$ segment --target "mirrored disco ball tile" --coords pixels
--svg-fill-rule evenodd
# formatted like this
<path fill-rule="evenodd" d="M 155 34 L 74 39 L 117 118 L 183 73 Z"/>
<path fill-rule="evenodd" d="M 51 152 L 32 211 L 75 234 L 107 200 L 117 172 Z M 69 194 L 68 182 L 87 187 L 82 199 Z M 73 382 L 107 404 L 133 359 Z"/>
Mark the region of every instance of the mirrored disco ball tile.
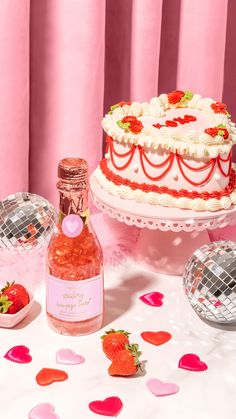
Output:
<path fill-rule="evenodd" d="M 6 248 L 10 250 L 17 250 L 21 252 L 28 251 L 32 251 L 47 246 L 50 239 L 57 220 L 57 214 L 55 208 L 44 198 L 38 195 L 25 192 L 20 192 L 9 196 L 0 202 L 0 248 Z"/>
<path fill-rule="evenodd" d="M 229 241 L 217 241 L 203 246 L 195 251 L 191 258 L 187 261 L 183 277 L 185 292 L 191 305 L 198 315 L 203 318 L 218 323 L 236 322 L 236 243 Z"/>

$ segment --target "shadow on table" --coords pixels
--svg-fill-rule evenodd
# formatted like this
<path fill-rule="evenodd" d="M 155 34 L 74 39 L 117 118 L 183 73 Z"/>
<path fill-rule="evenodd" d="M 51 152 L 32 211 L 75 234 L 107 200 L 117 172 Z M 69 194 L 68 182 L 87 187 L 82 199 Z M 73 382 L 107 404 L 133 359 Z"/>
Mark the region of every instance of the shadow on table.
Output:
<path fill-rule="evenodd" d="M 36 301 L 34 301 L 34 303 L 28 315 L 18 324 L 12 329 L 22 329 L 29 325 L 30 323 L 38 317 L 42 310 L 42 308 L 40 304 Z"/>
<path fill-rule="evenodd" d="M 138 273 L 130 276 L 124 276 L 123 280 L 119 286 L 115 288 L 107 289 L 105 292 L 105 313 L 103 326 L 106 326 L 126 312 L 132 307 L 135 301 L 138 297 L 137 293 L 142 291 L 143 289 L 147 289 L 149 285 L 153 282 L 153 275 L 151 274 Z"/>

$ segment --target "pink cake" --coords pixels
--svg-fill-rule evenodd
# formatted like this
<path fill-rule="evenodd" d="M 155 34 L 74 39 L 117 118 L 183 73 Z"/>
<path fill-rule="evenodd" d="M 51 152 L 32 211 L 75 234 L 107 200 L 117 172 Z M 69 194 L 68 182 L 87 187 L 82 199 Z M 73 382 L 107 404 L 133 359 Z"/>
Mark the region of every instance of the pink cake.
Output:
<path fill-rule="evenodd" d="M 107 145 L 105 157 L 94 173 L 100 185 L 111 194 L 126 199 L 158 205 L 198 211 L 214 211 L 231 208 L 236 202 L 236 175 L 232 165 L 232 146 L 236 141 L 236 132 L 235 123 L 231 122 L 230 116 L 225 105 L 210 98 L 204 98 L 189 91 L 175 91 L 169 94 L 165 94 L 152 98 L 149 103 L 129 102 L 121 102 L 111 107 L 110 112 L 103 118 L 102 125 L 107 134 Z"/>

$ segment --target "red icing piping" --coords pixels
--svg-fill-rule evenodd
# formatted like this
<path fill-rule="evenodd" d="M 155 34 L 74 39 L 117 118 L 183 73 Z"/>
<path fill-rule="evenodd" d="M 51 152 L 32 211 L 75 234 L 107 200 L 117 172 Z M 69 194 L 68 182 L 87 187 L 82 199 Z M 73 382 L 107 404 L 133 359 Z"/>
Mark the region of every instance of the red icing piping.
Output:
<path fill-rule="evenodd" d="M 110 148 L 110 154 L 112 163 L 114 167 L 118 170 L 123 170 L 127 168 L 131 162 L 132 161 L 135 150 L 135 146 L 133 146 L 131 150 L 129 151 L 131 151 L 130 156 L 125 165 L 121 166 L 117 166 L 114 160 L 113 154 L 113 150 L 111 146 Z"/>
<path fill-rule="evenodd" d="M 206 178 L 203 180 L 199 182 L 195 182 L 189 179 L 185 174 L 181 165 L 183 162 L 179 155 L 177 154 L 176 153 L 177 161 L 178 165 L 181 173 L 184 179 L 190 183 L 190 184 L 194 186 L 198 186 L 202 185 L 207 182 L 210 178 L 215 167 L 215 164 L 216 160 L 214 159 L 210 159 L 213 160 L 211 169 L 210 170 Z M 192 168 L 191 170 L 194 170 L 195 168 L 194 169 Z"/>
<path fill-rule="evenodd" d="M 215 167 L 216 162 L 216 158 L 209 160 L 209 162 L 199 167 L 198 168 L 189 166 L 184 160 L 177 152 L 176 154 L 177 162 L 181 173 L 184 179 L 194 186 L 198 186 L 202 185 L 207 182 L 210 178 Z M 183 169 L 182 165 L 193 171 L 200 171 L 205 169 L 211 166 L 211 168 L 208 174 L 205 179 L 199 182 L 195 182 L 189 179 L 184 172 Z"/>
<path fill-rule="evenodd" d="M 225 162 L 230 162 L 228 161 L 232 160 L 232 149 L 229 153 L 229 154 L 226 159 L 223 159 L 219 154 L 218 156 L 218 160 Z"/>
<path fill-rule="evenodd" d="M 220 171 L 223 176 L 228 177 L 231 171 L 232 165 L 232 150 L 231 150 L 227 158 L 225 159 L 223 159 L 219 154 L 217 158 L 218 166 Z M 229 162 L 229 167 L 227 173 L 224 172 L 222 168 L 221 162 Z"/>
<path fill-rule="evenodd" d="M 136 148 L 134 144 L 129 151 L 123 154 L 121 154 L 117 153 L 114 149 L 113 142 L 111 138 L 112 137 L 107 137 L 107 141 L 108 145 L 109 145 L 108 150 L 110 150 L 110 155 L 113 166 L 118 170 L 123 170 L 128 167 L 131 162 L 133 158 L 134 153 Z M 121 158 L 125 157 L 130 156 L 126 163 L 122 166 L 117 166 L 114 160 L 114 158 L 113 154 Z"/>
<path fill-rule="evenodd" d="M 161 175 L 154 177 L 150 176 L 147 172 L 144 164 L 143 157 L 148 161 L 148 160 L 142 148 L 140 147 L 139 146 L 140 160 L 142 169 L 147 178 L 148 178 L 153 181 L 156 181 L 162 179 L 170 170 L 172 166 L 174 159 L 174 155 L 172 152 L 165 161 L 158 166 L 155 167 L 161 167 L 165 165 L 169 162 L 169 164 L 168 166 Z"/>
<path fill-rule="evenodd" d="M 166 120 L 164 125 L 159 123 L 152 125 L 156 128 L 160 129 L 160 128 L 165 126 L 170 127 L 174 127 L 178 126 L 178 123 L 182 125 L 187 123 L 196 121 L 198 119 L 192 115 L 184 115 L 183 119 L 182 117 L 175 118 L 172 120 Z"/>
<path fill-rule="evenodd" d="M 133 145 L 128 152 L 121 154 L 115 151 L 112 137 L 108 136 L 107 139 L 107 146 L 106 151 L 110 150 L 111 161 L 114 167 L 118 170 L 123 170 L 127 168 L 130 164 L 133 158 L 136 148 L 138 148 L 140 156 L 140 161 L 142 169 L 146 177 L 152 181 L 156 181 L 160 180 L 170 171 L 174 161 L 175 156 L 176 158 L 179 169 L 184 179 L 192 185 L 195 186 L 200 186 L 208 182 L 212 174 L 216 164 L 217 163 L 221 173 L 224 177 L 228 177 L 231 171 L 232 165 L 232 149 L 231 151 L 226 159 L 222 158 L 219 154 L 217 158 L 212 158 L 206 163 L 199 167 L 191 167 L 177 152 L 175 153 L 171 152 L 169 156 L 160 164 L 155 164 L 150 161 L 141 145 Z M 184 171 L 182 166 L 186 167 L 192 171 L 199 172 L 206 169 L 211 166 L 210 170 L 208 174 L 205 179 L 200 182 L 195 182 L 188 178 Z M 160 168 L 165 166 L 169 163 L 168 167 L 164 171 L 162 174 L 154 177 L 148 174 L 144 163 L 144 158 L 148 164 L 154 168 Z M 122 158 L 130 156 L 126 163 L 122 166 L 117 166 L 114 159 L 114 155 L 120 158 Z M 227 173 L 224 172 L 222 168 L 221 162 L 229 162 L 229 167 Z"/>
<path fill-rule="evenodd" d="M 156 185 L 150 185 L 143 183 L 142 184 L 135 182 L 130 181 L 129 179 L 125 179 L 120 176 L 113 173 L 107 166 L 106 158 L 100 162 L 100 167 L 103 173 L 107 179 L 111 181 L 118 186 L 123 185 L 128 186 L 133 190 L 137 189 L 141 190 L 145 192 L 155 192 L 161 194 L 165 193 L 170 195 L 176 198 L 186 197 L 192 199 L 196 198 L 200 198 L 204 200 L 208 200 L 213 198 L 220 199 L 225 196 L 229 196 L 233 191 L 236 187 L 236 172 L 231 168 L 229 183 L 226 188 L 220 191 L 208 192 L 202 192 L 192 191 L 190 192 L 184 189 L 179 190 L 179 191 L 171 189 L 165 186 L 160 187 Z"/>
<path fill-rule="evenodd" d="M 125 153 L 121 154 L 117 152 L 114 148 L 113 141 L 111 137 L 107 137 L 108 150 L 110 146 L 112 154 L 116 155 L 116 156 L 121 158 L 126 157 L 127 157 L 132 154 L 133 150 L 135 147 L 135 145 L 133 145 L 129 151 Z"/>
<path fill-rule="evenodd" d="M 219 159 L 217 160 L 219 169 L 221 173 L 224 177 L 228 177 L 230 173 L 232 166 L 232 160 L 230 160 L 229 165 L 229 167 L 227 173 L 226 173 L 223 171 L 221 163 Z"/>
<path fill-rule="evenodd" d="M 210 166 L 215 165 L 215 163 L 216 159 L 212 159 L 207 162 L 208 163 L 201 165 L 203 166 L 197 167 L 192 167 L 188 164 L 185 161 L 177 152 L 176 154 L 177 160 L 178 160 L 185 166 L 192 171 L 201 171 L 209 167 Z"/>
<path fill-rule="evenodd" d="M 140 155 L 140 156 L 142 155 L 148 163 L 151 166 L 155 168 L 159 168 L 163 167 L 173 158 L 174 154 L 174 153 L 171 152 L 169 156 L 161 163 L 159 164 L 155 164 L 150 161 L 146 155 L 146 154 L 143 149 L 142 146 L 139 145 L 138 147 Z"/>

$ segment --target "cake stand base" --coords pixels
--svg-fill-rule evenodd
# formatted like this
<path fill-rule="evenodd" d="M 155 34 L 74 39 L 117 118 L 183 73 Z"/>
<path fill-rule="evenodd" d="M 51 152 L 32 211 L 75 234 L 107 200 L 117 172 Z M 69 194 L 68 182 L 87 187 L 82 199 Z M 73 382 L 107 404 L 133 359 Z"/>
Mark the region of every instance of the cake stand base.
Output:
<path fill-rule="evenodd" d="M 202 212 L 172 208 L 168 208 L 144 203 L 140 203 L 127 199 L 121 199 L 120 197 L 112 195 L 100 186 L 95 176 L 92 174 L 90 181 L 91 195 L 96 206 L 111 217 L 129 225 L 134 225 L 140 228 L 140 233 L 135 250 L 135 258 L 142 264 L 152 270 L 167 274 L 182 275 L 185 264 L 194 251 L 202 245 L 209 243 L 208 229 L 209 230 L 225 227 L 236 222 L 236 206 L 229 209 L 215 212 L 206 211 Z"/>
<path fill-rule="evenodd" d="M 182 231 L 178 232 L 155 230 L 150 230 L 144 227 L 140 232 L 134 251 L 136 260 L 148 270 L 170 275 L 182 275 L 186 262 L 195 250 L 201 246 L 210 242 L 209 236 L 207 230 L 199 232 L 197 231 L 188 232 Z"/>

